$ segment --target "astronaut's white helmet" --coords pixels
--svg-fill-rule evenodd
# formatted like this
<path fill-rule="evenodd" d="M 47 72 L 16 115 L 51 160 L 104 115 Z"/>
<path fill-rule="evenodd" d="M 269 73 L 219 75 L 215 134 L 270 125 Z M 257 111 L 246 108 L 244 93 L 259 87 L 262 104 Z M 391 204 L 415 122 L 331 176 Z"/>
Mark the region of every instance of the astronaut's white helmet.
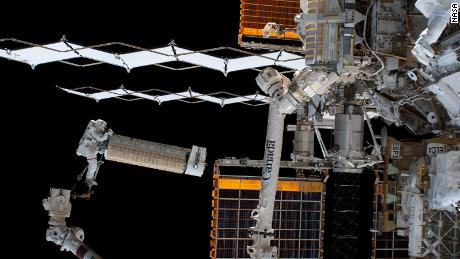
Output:
<path fill-rule="evenodd" d="M 96 124 L 99 130 L 102 130 L 100 131 L 105 132 L 107 128 L 107 124 L 104 120 L 98 119 L 96 122 Z"/>

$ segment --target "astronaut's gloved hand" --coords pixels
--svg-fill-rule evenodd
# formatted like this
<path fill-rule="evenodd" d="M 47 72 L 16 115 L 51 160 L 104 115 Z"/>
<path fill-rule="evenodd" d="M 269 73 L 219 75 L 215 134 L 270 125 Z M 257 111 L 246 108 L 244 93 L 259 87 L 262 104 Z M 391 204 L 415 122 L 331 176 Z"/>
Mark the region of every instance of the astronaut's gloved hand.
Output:
<path fill-rule="evenodd" d="M 93 187 L 91 186 L 96 186 L 97 184 L 97 182 L 93 180 L 87 180 L 85 181 L 89 188 Z"/>

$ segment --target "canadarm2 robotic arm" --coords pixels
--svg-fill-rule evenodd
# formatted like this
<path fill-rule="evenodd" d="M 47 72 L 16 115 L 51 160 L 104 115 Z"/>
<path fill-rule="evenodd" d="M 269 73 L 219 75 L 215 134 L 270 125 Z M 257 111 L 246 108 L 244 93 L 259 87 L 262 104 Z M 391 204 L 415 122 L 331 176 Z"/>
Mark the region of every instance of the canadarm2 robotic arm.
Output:
<path fill-rule="evenodd" d="M 266 68 L 260 73 L 256 79 L 257 83 L 262 90 L 271 97 L 268 119 L 262 174 L 262 187 L 260 191 L 259 202 L 257 208 L 252 211 L 251 218 L 256 219 L 256 225 L 249 230 L 250 237 L 254 240 L 253 245 L 247 247 L 247 251 L 251 258 L 277 258 L 278 254 L 277 247 L 270 245 L 270 241 L 274 238 L 274 231 L 272 227 L 273 215 L 279 173 L 281 156 L 285 115 L 295 112 L 302 102 L 315 96 L 307 93 L 325 89 L 337 79 L 332 72 L 329 76 L 323 72 L 316 72 L 308 70 L 301 71 L 293 83 L 286 77 L 282 75 L 272 68 Z"/>
<path fill-rule="evenodd" d="M 54 243 L 57 245 L 61 246 L 61 251 L 70 251 L 79 258 L 84 259 L 103 259 L 100 256 L 83 243 L 84 233 L 82 229 L 77 227 L 70 227 L 66 226 L 65 218 L 70 216 L 71 209 L 70 196 L 70 190 L 50 188 L 50 197 L 43 200 L 43 205 L 45 210 L 49 211 L 50 220 L 49 221 L 49 226 L 46 232 L 46 240 Z"/>

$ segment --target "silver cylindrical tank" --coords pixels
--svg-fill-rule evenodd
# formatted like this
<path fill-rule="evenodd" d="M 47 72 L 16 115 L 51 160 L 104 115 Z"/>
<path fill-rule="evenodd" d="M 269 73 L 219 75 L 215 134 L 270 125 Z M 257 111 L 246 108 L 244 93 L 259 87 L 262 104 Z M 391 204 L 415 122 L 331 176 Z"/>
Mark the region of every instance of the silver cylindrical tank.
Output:
<path fill-rule="evenodd" d="M 338 148 L 340 150 L 344 150 L 363 151 L 364 126 L 364 120 L 363 115 L 359 114 L 348 114 L 344 113 L 335 115 L 334 143 Z"/>
<path fill-rule="evenodd" d="M 166 171 L 177 173 L 184 173 L 187 166 L 187 158 L 191 151 L 191 149 L 157 143 L 113 134 L 110 138 L 105 156 L 107 160 L 110 160 L 135 165 Z"/>
<path fill-rule="evenodd" d="M 295 131 L 294 135 L 293 146 L 293 153 L 296 158 L 304 158 L 314 156 L 314 132 L 311 128 L 311 127 L 306 125 L 302 125 Z"/>

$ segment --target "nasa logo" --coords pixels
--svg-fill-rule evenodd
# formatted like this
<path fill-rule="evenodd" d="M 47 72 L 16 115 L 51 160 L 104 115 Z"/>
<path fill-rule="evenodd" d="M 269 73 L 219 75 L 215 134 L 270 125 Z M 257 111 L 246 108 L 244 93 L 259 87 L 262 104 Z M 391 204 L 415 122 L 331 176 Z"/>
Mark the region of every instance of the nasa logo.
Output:
<path fill-rule="evenodd" d="M 451 6 L 451 23 L 458 23 L 459 21 L 458 22 L 459 16 L 458 18 L 459 3 L 452 3 Z"/>
<path fill-rule="evenodd" d="M 263 169 L 262 178 L 264 180 L 269 180 L 271 177 L 273 161 L 273 159 L 275 148 L 275 141 L 266 140 L 266 154 L 264 170 Z"/>

